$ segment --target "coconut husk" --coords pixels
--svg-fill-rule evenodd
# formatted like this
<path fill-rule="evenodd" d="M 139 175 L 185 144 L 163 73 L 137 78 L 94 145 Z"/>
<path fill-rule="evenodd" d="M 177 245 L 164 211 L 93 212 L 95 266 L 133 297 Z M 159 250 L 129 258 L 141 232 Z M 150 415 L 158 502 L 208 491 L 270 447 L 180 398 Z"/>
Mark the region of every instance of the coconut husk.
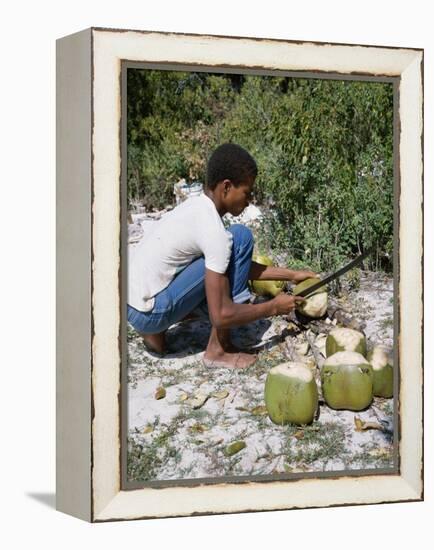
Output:
<path fill-rule="evenodd" d="M 358 321 L 357 319 L 353 317 L 350 313 L 343 309 L 335 306 L 328 309 L 328 316 L 332 321 L 336 320 L 338 325 L 341 325 L 342 327 L 349 328 L 356 330 L 362 333 L 366 327 L 366 323 Z"/>

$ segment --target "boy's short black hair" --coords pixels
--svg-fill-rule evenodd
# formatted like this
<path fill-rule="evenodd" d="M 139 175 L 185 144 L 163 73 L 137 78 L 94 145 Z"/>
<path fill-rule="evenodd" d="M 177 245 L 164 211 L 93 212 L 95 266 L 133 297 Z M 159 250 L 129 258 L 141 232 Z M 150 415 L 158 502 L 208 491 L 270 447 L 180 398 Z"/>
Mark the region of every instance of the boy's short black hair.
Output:
<path fill-rule="evenodd" d="M 225 143 L 215 149 L 208 161 L 207 169 L 206 182 L 208 188 L 214 189 L 219 182 L 228 179 L 236 186 L 244 182 L 250 177 L 256 177 L 258 172 L 257 165 L 254 159 L 247 151 L 237 144 L 231 143 Z"/>

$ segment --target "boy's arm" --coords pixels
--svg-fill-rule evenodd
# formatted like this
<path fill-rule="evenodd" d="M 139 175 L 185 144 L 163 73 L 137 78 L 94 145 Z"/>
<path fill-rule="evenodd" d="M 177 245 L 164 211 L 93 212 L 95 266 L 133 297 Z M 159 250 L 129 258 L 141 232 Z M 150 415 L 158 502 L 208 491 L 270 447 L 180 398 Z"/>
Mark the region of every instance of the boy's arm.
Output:
<path fill-rule="evenodd" d="M 253 321 L 271 316 L 288 314 L 296 305 L 304 300 L 303 298 L 281 294 L 269 301 L 259 304 L 237 304 L 232 301 L 230 294 L 230 289 L 229 280 L 226 274 L 220 274 L 207 269 L 205 271 L 205 288 L 211 324 L 218 329 L 228 328 L 246 324 Z"/>
<path fill-rule="evenodd" d="M 285 268 L 261 265 L 253 261 L 252 260 L 249 275 L 249 280 L 277 280 L 290 281 L 297 283 L 311 277 L 319 277 L 316 273 L 306 270 L 292 270 Z"/>

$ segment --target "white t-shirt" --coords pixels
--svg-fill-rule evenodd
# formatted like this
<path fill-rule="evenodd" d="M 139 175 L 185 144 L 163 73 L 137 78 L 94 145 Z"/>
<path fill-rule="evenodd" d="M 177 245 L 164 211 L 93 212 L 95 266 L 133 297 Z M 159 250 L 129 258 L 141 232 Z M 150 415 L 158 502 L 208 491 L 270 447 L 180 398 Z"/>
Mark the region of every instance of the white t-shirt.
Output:
<path fill-rule="evenodd" d="M 218 273 L 225 273 L 229 263 L 232 249 L 232 234 L 226 230 L 213 202 L 210 198 L 203 194 L 197 197 L 191 197 L 167 214 L 146 234 L 138 245 L 128 253 L 128 304 L 140 311 L 148 312 L 154 308 L 154 296 L 167 287 L 175 276 L 193 261 L 199 257 L 204 255 L 206 268 Z"/>

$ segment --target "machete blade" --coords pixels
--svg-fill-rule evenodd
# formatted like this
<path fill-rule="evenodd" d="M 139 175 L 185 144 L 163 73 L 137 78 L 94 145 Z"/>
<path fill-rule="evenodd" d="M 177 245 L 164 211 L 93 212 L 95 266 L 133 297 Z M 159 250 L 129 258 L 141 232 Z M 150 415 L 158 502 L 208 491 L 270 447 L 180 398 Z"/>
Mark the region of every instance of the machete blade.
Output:
<path fill-rule="evenodd" d="M 303 290 L 296 295 L 302 297 L 307 297 L 321 287 L 328 284 L 341 276 L 351 269 L 352 269 L 362 263 L 362 261 L 374 251 L 374 247 L 372 247 L 359 256 L 348 264 L 342 268 L 321 280 L 317 283 Z"/>

